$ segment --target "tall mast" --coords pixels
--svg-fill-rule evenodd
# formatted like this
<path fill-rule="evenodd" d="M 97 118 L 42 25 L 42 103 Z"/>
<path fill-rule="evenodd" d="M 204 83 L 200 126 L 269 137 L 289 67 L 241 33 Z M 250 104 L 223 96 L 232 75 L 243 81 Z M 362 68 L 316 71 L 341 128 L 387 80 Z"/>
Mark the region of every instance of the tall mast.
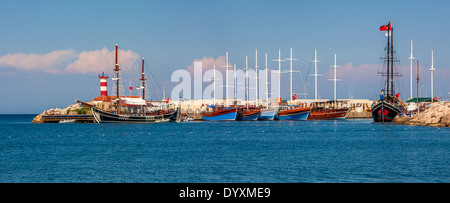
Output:
<path fill-rule="evenodd" d="M 142 87 L 142 97 L 145 101 L 145 86 L 146 88 L 145 83 L 146 78 L 145 80 L 144 65 L 144 58 L 142 58 L 142 79 L 141 77 L 142 84 L 141 89 Z"/>
<path fill-rule="evenodd" d="M 237 99 L 236 94 L 236 85 L 237 87 L 236 81 L 237 83 L 236 78 L 237 80 L 236 73 L 236 64 L 234 64 L 234 102 L 235 108 L 237 103 L 236 97 Z"/>
<path fill-rule="evenodd" d="M 390 37 L 391 31 L 390 26 L 389 27 L 387 34 L 388 32 L 387 51 L 387 75 L 386 94 L 386 98 L 389 98 L 390 94 L 390 40 L 389 35 Z M 389 26 L 390 24 L 389 22 Z"/>
<path fill-rule="evenodd" d="M 226 98 L 225 103 L 227 107 L 228 105 L 228 97 L 229 99 L 228 90 L 228 52 L 226 52 L 226 66 L 225 64 L 226 70 Z"/>
<path fill-rule="evenodd" d="M 315 49 L 315 61 L 314 59 L 315 67 L 315 99 L 317 102 L 317 49 Z"/>
<path fill-rule="evenodd" d="M 290 47 L 290 58 L 285 59 L 285 60 L 289 60 L 290 62 L 290 72 L 289 70 L 290 74 L 290 102 L 292 106 L 293 103 L 293 99 L 292 101 L 293 94 L 292 89 L 293 91 L 292 84 L 292 80 L 293 82 L 292 76 L 293 72 L 292 67 L 293 69 L 293 60 L 297 60 L 299 59 L 294 59 L 293 56 L 292 47 Z"/>
<path fill-rule="evenodd" d="M 249 85 L 248 70 L 248 56 L 246 56 L 245 65 L 246 74 L 245 75 L 245 82 L 246 96 L 245 98 L 247 107 L 248 109 L 249 93 Z"/>
<path fill-rule="evenodd" d="M 417 80 L 416 78 L 417 82 L 417 91 L 416 89 L 417 95 L 417 102 L 418 114 L 419 112 L 419 60 L 417 60 Z"/>
<path fill-rule="evenodd" d="M 391 27 L 391 59 L 390 57 L 391 63 L 391 68 L 390 66 L 391 70 L 390 69 L 391 73 L 391 95 L 393 96 L 395 94 L 393 77 L 394 75 L 393 69 L 394 65 L 394 48 L 393 43 L 394 45 L 393 40 L 393 27 Z"/>
<path fill-rule="evenodd" d="M 228 100 L 229 96 L 228 91 L 229 87 L 228 86 L 228 68 L 233 66 L 229 66 L 228 53 L 227 51 L 226 54 L 226 62 L 225 66 L 222 67 L 225 67 L 226 71 L 226 83 L 225 81 L 226 87 L 225 85 L 226 89 L 226 92 L 225 105 L 228 106 Z"/>
<path fill-rule="evenodd" d="M 415 58 L 413 56 L 413 40 L 411 40 L 411 56 L 409 57 L 410 63 L 410 98 L 412 98 L 413 91 L 412 88 L 413 75 L 412 71 L 413 61 Z"/>
<path fill-rule="evenodd" d="M 119 97 L 119 79 L 120 81 L 119 72 L 120 70 L 118 62 L 118 44 L 116 44 L 115 53 L 115 67 L 114 71 L 116 72 L 116 95 L 118 99 Z"/>
<path fill-rule="evenodd" d="M 278 59 L 274 59 L 273 61 L 277 61 L 278 63 L 279 70 L 278 71 L 279 75 L 278 84 L 279 89 L 278 87 L 278 94 L 281 101 L 281 61 L 285 61 L 283 60 L 281 60 L 281 49 L 279 49 L 279 57 Z"/>
<path fill-rule="evenodd" d="M 256 91 L 255 96 L 256 96 L 255 99 L 255 108 L 258 104 L 258 67 L 257 63 L 258 65 L 257 61 L 258 63 L 257 56 L 257 49 L 255 49 L 255 70 L 256 74 L 255 79 L 255 91 L 256 89 L 255 93 Z"/>
<path fill-rule="evenodd" d="M 431 98 L 432 100 L 430 101 L 434 102 L 433 86 L 434 70 L 435 72 L 434 64 L 433 49 L 431 51 L 431 68 L 429 69 L 431 72 Z"/>
<path fill-rule="evenodd" d="M 329 67 L 334 67 L 334 79 L 329 79 L 334 81 L 334 104 L 335 102 L 334 106 L 335 106 L 334 108 L 336 108 L 336 102 L 337 102 L 336 93 L 336 81 L 340 80 L 336 78 L 337 74 L 337 67 L 341 67 L 339 66 L 337 66 L 336 63 L 336 52 L 334 55 L 334 65 Z"/>
<path fill-rule="evenodd" d="M 267 103 L 266 108 L 267 110 L 269 105 L 268 94 L 268 73 L 267 58 L 267 53 L 265 53 L 265 68 L 266 72 L 265 76 L 266 88 L 266 99 Z"/>
<path fill-rule="evenodd" d="M 315 64 L 315 75 L 314 73 L 315 79 L 315 99 L 317 102 L 317 91 L 318 93 L 317 88 L 317 76 L 319 76 L 319 74 L 317 74 L 317 62 L 321 62 L 318 60 L 317 59 L 317 50 L 316 48 L 314 52 L 315 58 L 312 62 L 316 63 Z"/>
<path fill-rule="evenodd" d="M 215 91 L 216 82 L 215 84 L 216 78 L 216 64 L 214 64 L 213 77 L 214 78 L 213 85 L 213 105 L 215 105 L 215 98 L 216 90 Z"/>

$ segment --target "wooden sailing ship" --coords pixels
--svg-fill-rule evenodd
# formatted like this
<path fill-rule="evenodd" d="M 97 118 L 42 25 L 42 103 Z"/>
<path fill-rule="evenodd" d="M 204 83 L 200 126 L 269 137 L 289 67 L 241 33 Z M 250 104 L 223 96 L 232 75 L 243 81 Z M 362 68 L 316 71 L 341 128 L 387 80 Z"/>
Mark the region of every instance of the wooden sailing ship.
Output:
<path fill-rule="evenodd" d="M 397 115 L 401 113 L 400 107 L 399 109 L 400 104 L 398 100 L 394 95 L 395 94 L 394 87 L 393 76 L 394 78 L 394 68 L 393 70 L 395 58 L 394 54 L 393 37 L 393 28 L 390 21 L 388 25 L 384 25 L 380 27 L 380 31 L 387 31 L 387 44 L 386 51 L 387 49 L 386 56 L 386 89 L 381 92 L 379 102 L 374 103 L 371 108 L 371 112 L 374 122 L 392 122 Z"/>
<path fill-rule="evenodd" d="M 142 89 L 142 98 L 135 98 L 128 96 L 123 96 L 119 95 L 120 68 L 118 62 L 118 46 L 116 43 L 115 52 L 115 78 L 112 79 L 116 81 L 116 96 L 114 97 L 109 96 L 113 104 L 113 108 L 107 110 L 98 108 L 91 104 L 77 100 L 77 102 L 84 106 L 91 107 L 94 118 L 98 123 L 119 122 L 134 122 L 147 123 L 158 122 L 156 123 L 165 122 L 174 119 L 177 114 L 178 109 L 159 109 L 154 107 L 151 102 L 145 101 L 145 79 L 146 81 L 144 70 L 144 59 L 142 59 L 142 69 L 141 86 L 137 89 Z"/>
<path fill-rule="evenodd" d="M 340 66 L 336 66 L 336 54 L 334 54 L 334 67 L 334 79 L 329 79 L 334 81 L 334 99 L 333 101 L 325 102 L 317 102 L 313 103 L 314 107 L 312 109 L 311 107 L 311 112 L 308 117 L 308 119 L 345 119 L 348 112 L 349 112 L 350 108 L 343 107 L 341 108 L 337 108 L 336 87 L 336 82 L 340 80 L 336 78 L 336 68 Z M 315 50 L 315 58 L 314 62 L 317 63 L 317 55 Z"/>

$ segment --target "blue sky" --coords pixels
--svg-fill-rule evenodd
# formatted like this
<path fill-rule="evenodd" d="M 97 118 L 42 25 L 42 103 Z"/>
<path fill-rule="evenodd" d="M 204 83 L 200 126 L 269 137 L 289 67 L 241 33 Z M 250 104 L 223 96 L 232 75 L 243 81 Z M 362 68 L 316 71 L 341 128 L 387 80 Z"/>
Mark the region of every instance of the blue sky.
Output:
<path fill-rule="evenodd" d="M 104 71 L 112 75 L 113 59 L 97 59 L 103 53 L 112 53 L 116 42 L 128 58 L 121 60 L 132 66 L 139 66 L 138 58 L 144 57 L 158 82 L 170 81 L 171 73 L 178 69 L 186 69 L 194 60 L 206 57 L 219 58 L 229 51 L 231 63 L 243 68 L 246 55 L 253 62 L 254 50 L 258 48 L 259 65 L 263 64 L 263 54 L 267 52 L 270 60 L 277 57 L 278 48 L 282 48 L 282 57 L 288 57 L 289 47 L 293 47 L 303 79 L 313 83 L 313 77 L 306 77 L 314 49 L 318 48 L 319 72 L 323 74 L 319 81 L 320 98 L 333 98 L 330 72 L 334 53 L 338 55 L 338 65 L 344 66 L 339 76 L 343 81 L 338 83 L 338 98 L 347 98 L 350 84 L 354 84 L 352 92 L 354 98 L 375 99 L 380 89 L 373 87 L 381 81 L 369 73 L 380 67 L 385 40 L 384 33 L 377 30 L 380 26 L 392 21 L 395 31 L 395 44 L 400 61 L 399 68 L 403 76 L 397 86 L 406 99 L 409 95 L 409 68 L 410 40 L 414 39 L 414 55 L 420 62 L 423 91 L 424 96 L 430 96 L 429 69 L 431 63 L 430 50 L 434 48 L 436 73 L 434 96 L 448 96 L 450 66 L 446 60 L 450 55 L 449 1 L 354 1 L 350 0 L 278 1 L 249 1 L 225 0 L 209 1 L 203 0 L 181 1 L 100 1 L 68 1 L 27 1 L 3 1 L 0 7 L 0 92 L 0 113 L 39 113 L 48 108 L 63 108 L 74 103 L 75 99 L 89 100 L 99 95 L 97 72 Z M 127 78 L 139 77 L 136 68 L 124 73 Z M 314 89 L 309 85 L 309 98 L 313 98 Z M 167 92 L 177 84 L 168 82 Z M 278 64 L 270 62 L 268 67 L 276 69 Z M 288 69 L 288 63 L 283 63 L 283 69 Z"/>

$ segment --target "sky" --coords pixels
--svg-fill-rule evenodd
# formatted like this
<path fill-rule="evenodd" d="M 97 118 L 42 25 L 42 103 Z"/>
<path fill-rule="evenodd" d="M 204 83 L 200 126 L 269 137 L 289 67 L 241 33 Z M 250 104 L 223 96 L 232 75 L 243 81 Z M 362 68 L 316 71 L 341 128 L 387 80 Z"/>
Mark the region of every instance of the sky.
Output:
<path fill-rule="evenodd" d="M 122 70 L 124 86 L 137 83 L 140 76 L 140 59 L 144 57 L 155 84 L 152 98 L 162 99 L 162 83 L 169 82 L 165 87 L 167 95 L 179 83 L 171 81 L 172 73 L 177 70 L 188 70 L 195 60 L 213 61 L 210 65 L 223 60 L 225 52 L 229 53 L 230 62 L 240 68 L 245 67 L 245 56 L 249 56 L 249 66 L 254 67 L 255 49 L 258 49 L 258 66 L 264 65 L 264 53 L 268 53 L 269 69 L 278 69 L 278 63 L 271 60 L 278 58 L 278 49 L 281 49 L 282 58 L 289 58 L 289 48 L 293 47 L 294 57 L 299 59 L 294 68 L 301 72 L 294 74 L 294 92 L 304 92 L 305 86 L 309 95 L 301 97 L 314 98 L 314 78 L 307 75 L 313 73 L 314 67 L 311 62 L 316 47 L 318 52 L 319 85 L 318 90 L 320 98 L 333 99 L 333 82 L 329 80 L 333 77 L 333 54 L 337 53 L 338 77 L 337 98 L 377 99 L 383 80 L 376 73 L 383 68 L 382 61 L 386 39 L 384 32 L 379 32 L 379 27 L 391 21 L 394 31 L 394 44 L 400 61 L 397 67 L 402 76 L 395 85 L 402 98 L 407 99 L 410 93 L 409 73 L 410 40 L 414 40 L 414 57 L 419 60 L 420 72 L 420 96 L 431 96 L 430 81 L 431 49 L 434 49 L 434 62 L 435 72 L 434 95 L 440 97 L 450 97 L 450 65 L 447 59 L 450 55 L 449 0 L 412 1 L 402 1 L 304 0 L 300 1 L 278 0 L 238 0 L 142 0 L 119 1 L 107 0 L 12 0 L 2 2 L 0 8 L 0 114 L 29 113 L 36 114 L 50 108 L 63 108 L 75 103 L 76 99 L 88 101 L 100 95 L 98 74 L 104 72 L 113 76 L 115 43 L 119 45 L 119 63 Z M 288 76 L 283 74 L 282 97 L 289 98 Z M 289 62 L 282 62 L 282 70 L 288 70 Z M 414 61 L 414 78 L 416 65 Z"/>

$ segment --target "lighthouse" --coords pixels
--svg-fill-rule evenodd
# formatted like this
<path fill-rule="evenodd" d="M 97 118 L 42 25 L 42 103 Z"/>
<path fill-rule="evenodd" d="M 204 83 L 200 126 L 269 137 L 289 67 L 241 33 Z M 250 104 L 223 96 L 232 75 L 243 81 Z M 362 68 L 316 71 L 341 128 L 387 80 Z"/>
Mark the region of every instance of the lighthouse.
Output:
<path fill-rule="evenodd" d="M 100 95 L 103 96 L 108 96 L 107 89 L 107 79 L 109 78 L 104 72 L 98 76 L 100 80 Z"/>

